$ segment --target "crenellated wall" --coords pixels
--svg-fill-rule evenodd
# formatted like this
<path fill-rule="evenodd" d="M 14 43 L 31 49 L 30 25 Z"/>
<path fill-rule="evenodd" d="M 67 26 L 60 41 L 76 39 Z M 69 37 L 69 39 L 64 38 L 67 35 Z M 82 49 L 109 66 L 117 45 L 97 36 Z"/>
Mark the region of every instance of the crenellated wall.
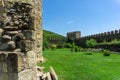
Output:
<path fill-rule="evenodd" d="M 101 43 L 105 41 L 108 42 L 110 42 L 115 39 L 118 40 L 120 40 L 120 29 L 118 30 L 110 31 L 96 34 L 92 35 L 84 36 L 85 37 L 76 38 L 74 42 L 79 46 L 86 47 L 85 42 L 87 41 L 85 40 L 94 39 L 99 43 Z"/>

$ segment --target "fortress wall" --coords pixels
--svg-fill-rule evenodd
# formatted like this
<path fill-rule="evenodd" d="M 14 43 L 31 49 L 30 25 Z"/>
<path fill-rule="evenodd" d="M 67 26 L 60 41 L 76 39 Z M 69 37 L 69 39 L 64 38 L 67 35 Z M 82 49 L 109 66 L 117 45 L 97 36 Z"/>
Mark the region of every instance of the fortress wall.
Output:
<path fill-rule="evenodd" d="M 85 40 L 94 39 L 99 43 L 101 43 L 105 41 L 107 42 L 111 42 L 113 40 L 120 40 L 120 29 L 118 30 L 110 31 L 102 33 L 100 33 L 92 35 L 82 37 L 75 39 L 75 43 L 79 46 L 86 47 L 85 42 L 87 41 Z"/>

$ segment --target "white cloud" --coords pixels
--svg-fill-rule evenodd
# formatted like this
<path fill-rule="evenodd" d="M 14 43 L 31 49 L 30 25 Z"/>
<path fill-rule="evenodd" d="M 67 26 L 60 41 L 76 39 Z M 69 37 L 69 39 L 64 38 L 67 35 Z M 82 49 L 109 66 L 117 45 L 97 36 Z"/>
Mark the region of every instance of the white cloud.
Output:
<path fill-rule="evenodd" d="M 70 25 L 68 24 L 73 24 L 73 21 L 68 21 L 67 24 Z"/>

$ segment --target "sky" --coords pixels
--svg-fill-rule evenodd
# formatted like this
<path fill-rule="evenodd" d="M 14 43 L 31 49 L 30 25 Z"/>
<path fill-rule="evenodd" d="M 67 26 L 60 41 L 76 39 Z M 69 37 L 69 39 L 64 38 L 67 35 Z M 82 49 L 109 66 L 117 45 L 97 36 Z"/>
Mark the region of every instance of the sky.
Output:
<path fill-rule="evenodd" d="M 81 31 L 81 35 L 84 36 L 95 34 L 99 33 L 104 32 L 115 30 L 119 30 L 120 28 L 120 0 L 43 0 L 43 9 L 42 13 L 43 17 L 43 29 L 51 31 L 59 34 L 65 36 L 67 32 L 77 31 Z"/>

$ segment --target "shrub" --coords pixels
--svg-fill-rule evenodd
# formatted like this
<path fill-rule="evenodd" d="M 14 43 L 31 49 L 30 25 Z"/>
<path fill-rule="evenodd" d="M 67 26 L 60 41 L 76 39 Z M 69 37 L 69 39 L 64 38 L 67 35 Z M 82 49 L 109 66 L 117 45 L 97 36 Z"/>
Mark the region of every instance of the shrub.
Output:
<path fill-rule="evenodd" d="M 91 40 L 87 40 L 85 44 L 86 44 L 87 47 L 91 48 L 96 46 L 97 44 L 97 43 L 95 39 L 89 39 Z"/>
<path fill-rule="evenodd" d="M 60 49 L 65 47 L 65 44 L 63 43 L 59 44 L 61 43 L 57 44 L 57 48 L 59 48 Z"/>
<path fill-rule="evenodd" d="M 75 46 L 75 52 L 78 52 L 80 50 L 78 46 Z"/>
<path fill-rule="evenodd" d="M 74 52 L 75 50 L 75 43 L 72 43 L 71 46 L 71 52 Z"/>
<path fill-rule="evenodd" d="M 85 50 L 81 47 L 79 47 L 79 51 L 83 51 Z"/>
<path fill-rule="evenodd" d="M 92 52 L 86 52 L 85 55 L 93 55 Z"/>
<path fill-rule="evenodd" d="M 71 48 L 72 46 L 72 44 L 68 43 L 66 44 L 66 48 Z"/>
<path fill-rule="evenodd" d="M 51 50 L 56 50 L 56 46 L 57 47 L 54 43 L 53 45 L 52 43 Z"/>
<path fill-rule="evenodd" d="M 103 56 L 110 56 L 110 51 L 108 50 L 103 50 Z"/>

